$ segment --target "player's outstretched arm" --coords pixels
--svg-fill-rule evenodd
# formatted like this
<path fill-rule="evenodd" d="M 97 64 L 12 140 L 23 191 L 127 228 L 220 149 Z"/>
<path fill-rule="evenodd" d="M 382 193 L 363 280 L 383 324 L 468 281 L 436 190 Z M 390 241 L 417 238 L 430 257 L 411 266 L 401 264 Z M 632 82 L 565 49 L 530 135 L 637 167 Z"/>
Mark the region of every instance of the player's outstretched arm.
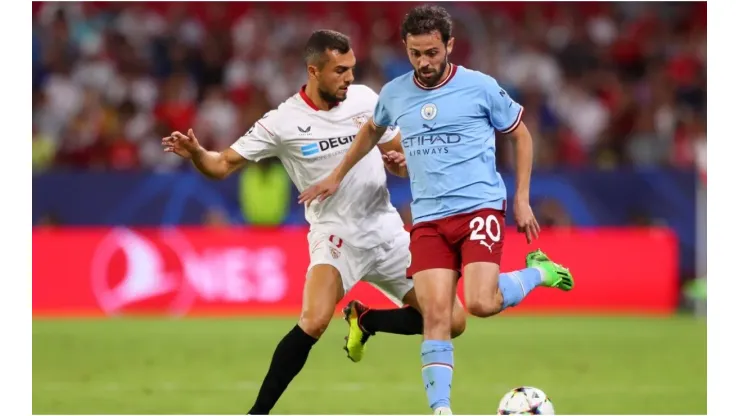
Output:
<path fill-rule="evenodd" d="M 201 151 L 196 153 L 192 159 L 192 163 L 201 173 L 210 178 L 215 179 L 224 179 L 245 165 L 247 161 L 231 148 L 226 149 L 220 152 L 213 151 L 209 151 L 201 147 Z"/>
<path fill-rule="evenodd" d="M 408 174 L 407 166 L 405 156 L 401 142 L 401 136 L 399 132 L 390 141 L 383 143 L 379 143 L 378 147 L 381 151 L 383 160 L 386 168 L 389 172 L 397 176 L 407 178 Z"/>
<path fill-rule="evenodd" d="M 377 127 L 372 118 L 362 126 L 357 135 L 350 148 L 340 164 L 334 169 L 333 173 L 340 182 L 352 168 L 376 146 L 387 129 L 387 127 Z"/>
<path fill-rule="evenodd" d="M 540 228 L 535 218 L 529 202 L 530 194 L 530 185 L 533 160 L 533 144 L 531 134 L 522 120 L 523 108 L 520 104 L 514 101 L 504 89 L 500 87 L 496 80 L 486 75 L 481 75 L 482 90 L 489 105 L 488 109 L 491 124 L 497 131 L 506 135 L 514 141 L 515 149 L 516 177 L 516 191 L 514 201 L 514 216 L 519 232 L 525 232 L 528 244 L 533 238 L 537 238 Z"/>
<path fill-rule="evenodd" d="M 191 160 L 193 164 L 201 173 L 210 178 L 215 179 L 224 179 L 235 171 L 244 166 L 246 159 L 230 148 L 221 152 L 209 151 L 202 147 L 199 143 L 192 129 L 189 129 L 187 135 L 181 133 L 176 131 L 169 136 L 162 139 L 162 144 L 166 152 L 174 153 L 186 159 Z"/>
<path fill-rule="evenodd" d="M 514 204 L 514 213 L 516 222 L 520 232 L 524 232 L 528 243 L 538 236 L 540 229 L 530 205 L 530 188 L 533 159 L 533 141 L 530 133 L 523 120 L 515 129 L 507 134 L 513 141 L 515 146 L 516 180 L 516 188 Z"/>
<path fill-rule="evenodd" d="M 513 141 L 515 147 L 516 189 L 515 195 L 529 200 L 531 177 L 533 161 L 533 141 L 530 133 L 523 120 L 515 130 L 506 135 Z"/>
<path fill-rule="evenodd" d="M 336 167 L 328 177 L 316 184 L 304 190 L 299 196 L 299 203 L 305 203 L 309 204 L 315 199 L 322 201 L 336 192 L 341 182 L 348 172 L 365 156 L 375 147 L 386 130 L 386 127 L 377 127 L 371 119 L 362 126 L 355 138 L 347 153 L 340 164 Z"/>

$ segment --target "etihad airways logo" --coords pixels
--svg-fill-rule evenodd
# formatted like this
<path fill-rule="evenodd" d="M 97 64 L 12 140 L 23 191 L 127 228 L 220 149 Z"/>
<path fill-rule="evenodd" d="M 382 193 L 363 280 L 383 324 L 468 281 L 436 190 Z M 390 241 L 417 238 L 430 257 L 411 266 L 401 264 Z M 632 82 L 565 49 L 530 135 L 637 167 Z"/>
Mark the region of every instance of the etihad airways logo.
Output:
<path fill-rule="evenodd" d="M 441 133 L 439 134 L 427 134 L 408 137 L 402 140 L 402 144 L 406 153 L 410 156 L 432 155 L 449 153 L 449 147 L 460 144 L 462 141 L 461 135 L 457 134 L 451 134 Z"/>

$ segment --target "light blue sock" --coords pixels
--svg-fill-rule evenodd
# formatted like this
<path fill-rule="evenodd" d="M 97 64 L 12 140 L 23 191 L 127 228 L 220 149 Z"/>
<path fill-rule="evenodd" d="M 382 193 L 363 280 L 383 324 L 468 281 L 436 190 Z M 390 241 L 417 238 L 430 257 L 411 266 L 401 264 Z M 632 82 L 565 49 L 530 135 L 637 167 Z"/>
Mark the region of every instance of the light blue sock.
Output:
<path fill-rule="evenodd" d="M 504 302 L 504 309 L 517 305 L 536 287 L 542 282 L 542 278 L 541 271 L 536 268 L 528 268 L 521 270 L 500 274 L 499 279 L 499 288 L 503 294 Z"/>
<path fill-rule="evenodd" d="M 453 346 L 451 341 L 427 340 L 422 343 L 421 351 L 422 365 L 422 374 L 429 405 L 433 410 L 442 407 L 450 408 L 450 400 L 451 384 L 453 372 Z"/>

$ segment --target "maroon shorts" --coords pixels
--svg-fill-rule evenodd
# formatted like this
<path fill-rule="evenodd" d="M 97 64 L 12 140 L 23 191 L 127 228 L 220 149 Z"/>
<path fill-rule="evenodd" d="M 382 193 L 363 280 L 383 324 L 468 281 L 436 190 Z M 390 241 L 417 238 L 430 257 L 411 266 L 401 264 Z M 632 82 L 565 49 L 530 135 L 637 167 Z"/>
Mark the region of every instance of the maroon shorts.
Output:
<path fill-rule="evenodd" d="M 411 277 L 416 273 L 430 269 L 438 268 L 461 271 L 465 265 L 475 262 L 486 262 L 500 264 L 503 251 L 505 223 L 505 211 L 486 208 L 469 213 L 454 215 L 446 218 L 418 223 L 412 227 L 410 240 L 411 263 L 407 270 L 407 276 Z"/>

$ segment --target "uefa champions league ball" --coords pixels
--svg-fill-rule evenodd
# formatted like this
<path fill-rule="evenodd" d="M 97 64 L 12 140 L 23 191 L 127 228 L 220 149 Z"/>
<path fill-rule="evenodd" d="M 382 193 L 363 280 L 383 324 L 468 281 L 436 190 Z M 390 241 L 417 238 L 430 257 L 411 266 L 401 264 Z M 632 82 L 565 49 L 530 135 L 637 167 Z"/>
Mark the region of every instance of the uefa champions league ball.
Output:
<path fill-rule="evenodd" d="M 542 390 L 532 387 L 523 386 L 513 389 L 506 393 L 499 403 L 498 412 L 499 415 L 555 415 L 553 403 Z"/>

